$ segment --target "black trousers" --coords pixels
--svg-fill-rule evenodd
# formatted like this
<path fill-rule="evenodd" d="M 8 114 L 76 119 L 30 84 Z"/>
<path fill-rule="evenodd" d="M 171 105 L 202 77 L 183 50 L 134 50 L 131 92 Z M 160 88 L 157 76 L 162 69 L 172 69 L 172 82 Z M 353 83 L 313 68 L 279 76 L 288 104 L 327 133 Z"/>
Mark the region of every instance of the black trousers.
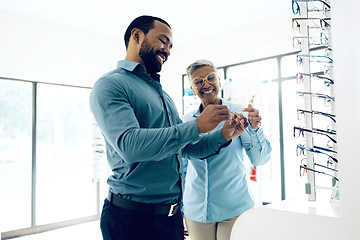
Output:
<path fill-rule="evenodd" d="M 100 224 L 102 235 L 104 240 L 184 240 L 184 231 L 182 215 L 180 210 L 174 215 L 170 217 L 164 215 L 146 214 L 132 211 L 113 205 L 106 198 L 105 200 L 101 216 Z"/>

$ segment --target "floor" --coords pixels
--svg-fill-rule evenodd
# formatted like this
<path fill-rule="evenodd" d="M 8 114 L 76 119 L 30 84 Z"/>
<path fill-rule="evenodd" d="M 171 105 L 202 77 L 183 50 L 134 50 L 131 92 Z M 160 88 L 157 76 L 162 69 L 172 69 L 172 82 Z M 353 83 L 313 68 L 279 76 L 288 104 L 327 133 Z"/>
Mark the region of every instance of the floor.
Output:
<path fill-rule="evenodd" d="M 17 240 L 65 240 L 63 239 L 72 240 L 84 239 L 89 240 L 101 240 L 102 238 L 100 228 L 99 221 L 91 221 L 91 222 L 80 224 L 74 226 L 62 228 L 54 230 L 36 234 L 29 235 L 21 237 L 15 238 Z"/>

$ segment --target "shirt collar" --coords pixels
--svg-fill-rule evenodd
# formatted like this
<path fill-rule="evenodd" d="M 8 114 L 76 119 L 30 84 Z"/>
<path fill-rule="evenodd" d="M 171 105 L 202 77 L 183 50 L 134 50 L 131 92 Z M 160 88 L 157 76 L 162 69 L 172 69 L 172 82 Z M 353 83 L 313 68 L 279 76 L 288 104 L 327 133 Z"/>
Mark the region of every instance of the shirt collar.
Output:
<path fill-rule="evenodd" d="M 117 63 L 117 68 L 122 68 L 126 70 L 134 73 L 135 74 L 145 74 L 147 75 L 145 66 L 139 63 L 127 60 L 122 60 Z M 155 73 L 150 76 L 155 80 L 160 81 L 160 75 Z"/>
<path fill-rule="evenodd" d="M 197 117 L 196 118 L 200 116 L 201 112 L 202 104 L 200 104 L 197 110 L 193 115 L 193 117 Z M 231 111 L 230 106 L 231 105 L 230 102 L 225 101 L 223 98 L 220 98 L 221 102 L 221 105 L 223 105 L 227 106 Z"/>

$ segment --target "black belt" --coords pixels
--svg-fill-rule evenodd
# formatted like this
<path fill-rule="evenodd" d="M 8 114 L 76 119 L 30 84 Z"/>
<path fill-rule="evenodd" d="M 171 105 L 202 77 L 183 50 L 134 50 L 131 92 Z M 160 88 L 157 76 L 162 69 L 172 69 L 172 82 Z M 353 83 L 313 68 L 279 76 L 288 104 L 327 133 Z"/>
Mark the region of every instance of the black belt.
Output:
<path fill-rule="evenodd" d="M 145 213 L 162 215 L 166 215 L 170 217 L 174 215 L 178 211 L 180 207 L 180 203 L 171 204 L 173 205 L 157 204 L 149 204 L 145 203 L 137 202 L 119 197 L 113 193 L 109 192 L 107 198 L 111 204 L 113 204 L 116 206 L 129 210 Z"/>

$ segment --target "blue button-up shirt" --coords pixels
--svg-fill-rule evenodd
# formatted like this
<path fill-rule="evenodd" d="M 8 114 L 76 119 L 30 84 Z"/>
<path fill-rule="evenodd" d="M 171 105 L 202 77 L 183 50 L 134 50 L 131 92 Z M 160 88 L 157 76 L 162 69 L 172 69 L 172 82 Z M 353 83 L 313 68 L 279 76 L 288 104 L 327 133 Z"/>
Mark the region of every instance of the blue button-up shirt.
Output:
<path fill-rule="evenodd" d="M 183 169 L 182 156 L 190 158 L 203 157 L 217 153 L 221 147 L 227 143 L 218 130 L 207 137 L 199 136 L 197 125 L 195 121 L 184 123 L 180 120 L 176 107 L 171 99 L 162 89 L 160 82 L 159 75 L 149 77 L 144 66 L 134 62 L 124 60 L 118 62 L 118 68 L 99 79 L 94 85 L 90 98 L 90 107 L 95 119 L 101 130 L 105 140 L 108 163 L 113 173 L 108 179 L 108 184 L 112 193 L 124 198 L 146 203 L 174 203 L 180 199 L 182 192 Z"/>
<path fill-rule="evenodd" d="M 245 151 L 254 166 L 265 164 L 269 160 L 272 148 L 261 127 L 256 130 L 249 125 L 248 129 L 253 139 L 253 147 L 251 147 L 251 141 L 248 133 L 244 131 L 239 138 L 233 139 L 231 143 L 226 147 L 222 148 L 218 154 L 207 158 L 203 160 L 193 160 L 183 159 L 185 168 L 187 165 L 187 170 L 183 203 L 183 210 L 186 217 L 194 221 L 201 222 L 216 222 L 225 220 L 239 215 L 253 206 L 254 202 L 250 194 L 246 178 L 246 169 L 244 163 L 244 153 Z M 247 113 L 242 112 L 243 106 L 222 100 L 222 104 L 227 106 L 233 112 L 241 113 L 247 117 Z M 200 110 L 196 110 L 183 116 L 184 121 L 192 121 L 200 115 Z M 222 123 L 218 128 L 222 128 Z"/>

